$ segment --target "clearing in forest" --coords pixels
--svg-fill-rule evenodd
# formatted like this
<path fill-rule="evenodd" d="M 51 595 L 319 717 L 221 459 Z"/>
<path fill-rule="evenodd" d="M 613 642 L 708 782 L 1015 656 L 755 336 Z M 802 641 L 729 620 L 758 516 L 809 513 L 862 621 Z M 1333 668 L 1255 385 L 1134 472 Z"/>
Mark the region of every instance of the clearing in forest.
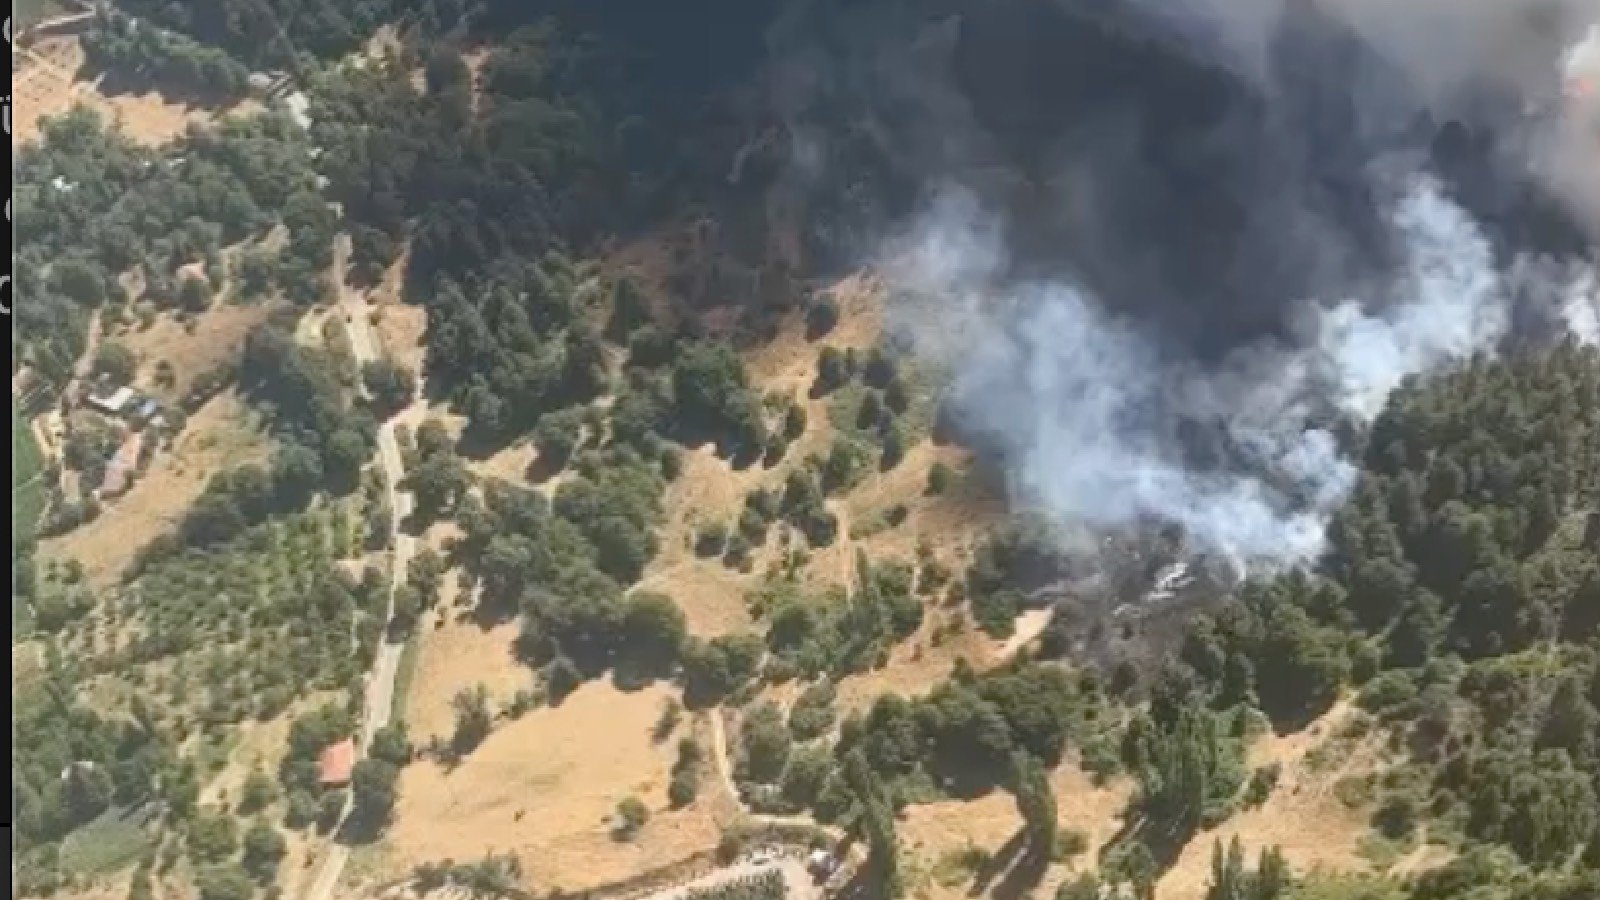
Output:
<path fill-rule="evenodd" d="M 672 863 L 715 846 L 719 832 L 704 790 L 700 800 L 681 810 L 669 809 L 666 791 L 684 724 L 676 734 L 658 742 L 651 735 L 666 702 L 677 693 L 665 683 L 625 693 L 606 680 L 583 684 L 558 706 L 537 708 L 516 719 L 500 721 L 482 743 L 455 766 L 423 758 L 403 769 L 394 823 L 385 841 L 389 852 L 382 855 L 397 871 L 374 875 L 402 875 L 422 861 L 482 859 L 487 853 L 513 853 L 521 860 L 525 882 L 542 890 L 574 891 L 628 877 Z M 649 821 L 631 841 L 612 837 L 612 819 L 619 800 L 635 795 L 650 811 Z"/>
<path fill-rule="evenodd" d="M 1281 765 L 1281 777 L 1266 802 L 1257 808 L 1237 811 L 1215 829 L 1196 833 L 1158 884 L 1158 900 L 1199 900 L 1205 896 L 1211 875 L 1212 847 L 1219 841 L 1224 848 L 1236 836 L 1252 857 L 1265 847 L 1278 846 L 1294 871 L 1366 872 L 1374 867 L 1361 853 L 1362 842 L 1370 833 L 1370 808 L 1354 808 L 1341 799 L 1335 787 L 1341 779 L 1369 775 L 1379 766 L 1376 735 L 1352 742 L 1339 737 L 1358 713 L 1343 701 L 1301 731 L 1285 735 L 1264 735 L 1250 749 L 1248 759 L 1250 766 Z"/>
<path fill-rule="evenodd" d="M 210 109 L 173 102 L 154 89 L 135 94 L 106 95 L 99 90 L 103 77 L 85 72 L 85 53 L 77 35 L 47 36 L 15 50 L 13 82 L 15 139 L 20 146 L 38 139 L 42 122 L 68 112 L 74 105 L 86 105 L 99 113 L 105 122 L 117 125 L 132 141 L 155 148 L 182 136 L 191 124 L 207 125 L 226 115 L 247 115 L 261 108 L 254 100 L 244 100 L 225 109 Z"/>
<path fill-rule="evenodd" d="M 1004 854 L 1023 826 L 1013 794 L 998 788 L 978 798 L 909 806 L 899 827 L 901 851 L 911 875 L 908 894 L 923 900 L 948 900 L 985 894 L 1002 880 L 993 869 L 1007 865 Z M 1118 833 L 1134 784 L 1126 778 L 1116 778 L 1099 785 L 1071 759 L 1059 765 L 1049 778 L 1057 800 L 1059 830 L 1082 835 L 1084 851 L 1050 865 L 1032 894 L 1043 897 L 1053 896 L 1058 884 L 1077 872 L 1093 869 L 1100 851 Z"/>
<path fill-rule="evenodd" d="M 267 320 L 273 310 L 272 304 L 217 302 L 204 312 L 186 319 L 167 314 L 157 316 L 147 328 L 136 323 L 112 338 L 132 350 L 139 362 L 136 387 L 171 402 L 182 400 L 198 377 L 235 366 L 247 336 L 254 327 Z"/>

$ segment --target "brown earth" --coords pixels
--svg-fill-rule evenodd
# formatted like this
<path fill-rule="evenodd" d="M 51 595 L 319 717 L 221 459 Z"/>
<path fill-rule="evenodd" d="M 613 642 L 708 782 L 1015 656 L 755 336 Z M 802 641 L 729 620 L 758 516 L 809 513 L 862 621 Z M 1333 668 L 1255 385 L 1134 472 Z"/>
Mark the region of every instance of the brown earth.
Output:
<path fill-rule="evenodd" d="M 251 115 L 262 108 L 255 100 L 243 100 L 224 109 L 208 109 L 170 100 L 155 90 L 134 94 L 106 95 L 100 91 L 100 78 L 85 71 L 83 47 L 75 35 L 43 37 L 28 48 L 16 48 L 13 64 L 14 136 L 19 146 L 39 139 L 42 120 L 65 114 L 75 105 L 85 105 L 98 112 L 106 123 L 116 125 L 130 140 L 148 146 L 161 146 L 183 135 L 191 124 L 207 125 L 226 115 Z"/>
<path fill-rule="evenodd" d="M 421 645 L 415 674 L 405 702 L 405 718 L 414 742 L 424 744 L 434 735 L 446 741 L 453 732 L 455 717 L 452 701 L 459 691 L 483 684 L 488 691 L 491 709 L 502 709 L 519 690 L 530 689 L 534 686 L 534 673 L 514 657 L 513 644 L 520 627 L 512 622 L 484 628 L 470 621 L 457 621 L 455 615 L 447 615 L 438 627 L 428 627 L 420 635 Z M 444 578 L 447 585 L 454 582 L 456 573 L 452 571 Z"/>
<path fill-rule="evenodd" d="M 997 855 L 1019 832 L 1023 824 L 1013 795 L 1001 789 L 971 800 L 954 800 L 908 807 L 898 830 L 902 852 L 907 858 L 908 870 L 922 875 L 914 879 L 912 895 L 930 900 L 988 895 L 1000 879 L 993 879 L 978 890 L 970 873 L 952 865 L 953 858 L 968 846 Z M 1057 800 L 1059 829 L 1081 832 L 1086 839 L 1087 850 L 1076 858 L 1051 865 L 1032 894 L 1042 897 L 1053 896 L 1056 886 L 1072 873 L 1093 867 L 1099 852 L 1121 828 L 1122 816 L 1134 786 L 1125 778 L 1098 785 L 1073 761 L 1058 766 L 1049 776 Z"/>
<path fill-rule="evenodd" d="M 114 338 L 134 352 L 140 363 L 135 382 L 140 389 L 171 402 L 176 402 L 185 396 L 197 376 L 235 365 L 249 331 L 270 316 L 274 307 L 269 304 L 241 304 L 218 302 L 205 312 L 184 321 L 170 314 L 159 315 L 150 327 L 128 326 Z M 157 384 L 156 369 L 163 360 L 171 367 L 173 379 L 171 387 Z"/>
<path fill-rule="evenodd" d="M 705 801 L 681 810 L 668 810 L 666 790 L 676 752 L 673 740 L 653 744 L 649 733 L 672 689 L 660 684 L 634 692 L 623 692 L 604 681 L 582 685 L 558 707 L 537 709 L 514 721 L 499 723 L 486 740 L 453 770 L 425 759 L 403 770 L 395 822 L 388 838 L 389 858 L 402 874 L 421 860 L 476 860 L 491 852 L 515 853 L 522 862 L 524 882 L 541 890 L 576 890 L 650 870 L 714 846 L 720 832 Z M 652 818 L 632 842 L 612 838 L 610 819 L 619 800 L 634 794 L 648 806 Z"/>

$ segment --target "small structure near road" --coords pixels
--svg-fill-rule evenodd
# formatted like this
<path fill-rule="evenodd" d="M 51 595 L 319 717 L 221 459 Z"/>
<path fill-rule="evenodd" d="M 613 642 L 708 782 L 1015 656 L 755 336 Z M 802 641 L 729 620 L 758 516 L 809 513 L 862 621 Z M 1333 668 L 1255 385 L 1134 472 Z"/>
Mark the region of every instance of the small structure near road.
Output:
<path fill-rule="evenodd" d="M 120 416 L 126 408 L 133 406 L 136 395 L 133 388 L 124 385 L 106 392 L 93 392 L 86 399 L 86 403 L 93 408 L 109 416 Z"/>
<path fill-rule="evenodd" d="M 346 738 L 326 747 L 321 753 L 318 760 L 319 774 L 319 783 L 324 787 L 342 787 L 349 784 L 352 777 L 356 754 L 354 738 Z"/>

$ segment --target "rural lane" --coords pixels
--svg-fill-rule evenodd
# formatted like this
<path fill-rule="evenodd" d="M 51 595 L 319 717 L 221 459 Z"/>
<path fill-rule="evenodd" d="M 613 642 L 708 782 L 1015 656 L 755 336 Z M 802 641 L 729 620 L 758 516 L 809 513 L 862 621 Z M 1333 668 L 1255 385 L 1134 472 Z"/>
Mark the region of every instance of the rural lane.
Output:
<path fill-rule="evenodd" d="M 377 436 L 377 463 L 384 478 L 391 515 L 392 552 L 389 595 L 382 638 L 367 679 L 359 751 L 365 755 L 378 731 L 389 723 L 395 699 L 393 690 L 406 642 L 393 640 L 387 625 L 393 618 L 394 589 L 405 581 L 416 538 L 402 531 L 402 524 L 412 511 L 414 497 L 399 487 L 405 475 L 404 462 L 395 431 L 396 417 L 391 417 L 380 425 Z M 339 308 L 346 315 L 352 351 L 359 366 L 379 359 L 378 344 L 371 331 L 368 305 L 363 297 L 349 289 L 344 278 L 350 247 L 348 236 L 340 235 L 335 242 L 335 272 L 339 274 Z M 350 847 L 335 839 L 303 900 L 332 900 L 350 855 Z M 421 395 L 420 378 L 417 393 L 413 398 L 414 405 Z M 346 816 L 350 807 L 347 799 Z"/>

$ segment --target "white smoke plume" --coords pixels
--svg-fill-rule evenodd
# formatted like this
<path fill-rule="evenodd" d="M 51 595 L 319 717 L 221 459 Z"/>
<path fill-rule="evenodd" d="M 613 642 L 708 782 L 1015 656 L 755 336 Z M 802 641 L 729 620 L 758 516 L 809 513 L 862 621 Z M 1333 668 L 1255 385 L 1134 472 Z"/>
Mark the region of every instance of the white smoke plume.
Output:
<path fill-rule="evenodd" d="M 945 190 L 905 237 L 893 242 L 880 267 L 898 297 L 893 323 L 921 351 L 955 372 L 950 402 L 963 427 L 1002 455 L 1014 500 L 1074 526 L 1117 527 L 1153 520 L 1181 525 L 1197 547 L 1247 563 L 1284 564 L 1310 559 L 1322 548 L 1325 519 L 1353 486 L 1356 470 L 1329 432 L 1314 425 L 1315 411 L 1332 406 L 1359 420 L 1369 420 L 1404 377 L 1450 364 L 1493 347 L 1509 329 L 1511 291 L 1496 270 L 1489 244 L 1472 220 L 1420 174 L 1400 191 L 1390 215 L 1404 246 L 1404 262 L 1379 303 L 1361 303 L 1362 298 L 1322 298 L 1299 346 L 1265 343 L 1236 351 L 1222 366 L 1205 369 L 1164 358 L 1158 338 L 1115 316 L 1079 285 L 1054 281 L 1007 282 L 1003 227 L 970 193 Z M 1184 440 L 1173 423 L 1180 418 L 1220 422 L 1249 467 L 1197 467 L 1185 458 Z"/>

